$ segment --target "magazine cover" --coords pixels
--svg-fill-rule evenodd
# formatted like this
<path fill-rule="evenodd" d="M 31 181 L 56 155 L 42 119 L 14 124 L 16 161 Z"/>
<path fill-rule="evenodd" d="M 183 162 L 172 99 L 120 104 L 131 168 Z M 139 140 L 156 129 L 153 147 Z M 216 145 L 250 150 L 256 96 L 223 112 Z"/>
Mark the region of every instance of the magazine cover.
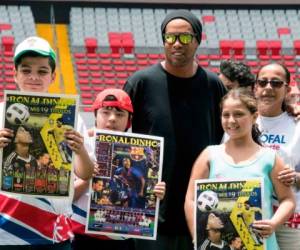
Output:
<path fill-rule="evenodd" d="M 91 233 L 146 239 L 156 239 L 157 222 L 158 216 L 159 202 L 153 192 L 154 187 L 161 178 L 163 151 L 163 138 L 145 135 L 96 130 L 95 135 L 95 144 L 96 158 L 99 171 L 98 175 L 94 176 L 90 185 L 90 194 L 88 208 L 88 214 L 86 228 L 86 232 Z"/>
<path fill-rule="evenodd" d="M 14 136 L 8 146 L 4 147 L 1 157 L 1 191 L 9 192 L 13 194 L 22 194 L 38 196 L 70 197 L 71 184 L 73 186 L 72 176 L 72 150 L 67 146 L 64 136 L 65 130 L 71 128 L 75 129 L 78 103 L 78 96 L 68 95 L 53 95 L 42 93 L 34 93 L 14 91 L 6 91 L 4 98 L 4 106 L 2 122 L 2 127 L 10 129 L 14 131 Z"/>
<path fill-rule="evenodd" d="M 263 183 L 261 178 L 257 179 L 223 181 L 214 179 L 198 180 L 195 183 L 195 206 L 194 210 L 196 214 L 195 219 L 196 230 L 195 231 L 195 250 L 213 249 L 209 248 L 215 245 L 220 249 L 228 250 L 232 249 L 233 244 L 239 244 L 240 249 L 262 250 L 266 248 L 264 240 L 259 233 L 252 225 L 253 221 L 263 219 L 262 209 L 263 191 Z"/>

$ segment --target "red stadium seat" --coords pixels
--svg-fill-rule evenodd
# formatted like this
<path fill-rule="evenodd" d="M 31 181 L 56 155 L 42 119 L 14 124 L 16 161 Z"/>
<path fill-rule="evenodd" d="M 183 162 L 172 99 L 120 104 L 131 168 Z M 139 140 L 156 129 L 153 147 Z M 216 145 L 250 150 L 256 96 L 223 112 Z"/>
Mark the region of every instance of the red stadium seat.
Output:
<path fill-rule="evenodd" d="M 121 87 L 126 83 L 126 79 L 118 79 L 117 82 L 117 84 L 121 85 Z"/>
<path fill-rule="evenodd" d="M 83 85 L 79 87 L 81 88 L 80 89 L 82 92 L 87 91 L 91 91 L 92 90 L 91 86 Z"/>
<path fill-rule="evenodd" d="M 80 78 L 79 77 L 78 82 L 80 85 L 85 84 L 89 84 L 89 79 L 85 78 Z"/>
<path fill-rule="evenodd" d="M 93 85 L 97 85 L 102 84 L 105 82 L 101 79 L 92 79 L 91 82 Z"/>
<path fill-rule="evenodd" d="M 83 98 L 93 98 L 93 97 L 92 93 L 82 93 L 81 96 Z"/>
<path fill-rule="evenodd" d="M 137 65 L 146 66 L 148 65 L 148 61 L 146 60 L 137 60 Z"/>
<path fill-rule="evenodd" d="M 222 54 L 221 56 L 220 54 L 220 59 L 225 60 L 227 60 L 231 58 L 231 55 L 227 54 Z"/>
<path fill-rule="evenodd" d="M 300 40 L 294 40 L 294 48 L 296 55 L 300 55 Z"/>
<path fill-rule="evenodd" d="M 112 61 L 111 63 L 111 59 L 102 59 L 102 61 L 101 59 L 99 63 L 102 65 L 111 65 Z"/>
<path fill-rule="evenodd" d="M 121 58 L 121 54 L 117 53 L 114 53 L 109 56 L 113 59 L 120 59 Z"/>
<path fill-rule="evenodd" d="M 95 53 L 98 46 L 97 39 L 92 37 L 88 37 L 90 38 L 85 38 L 85 46 L 88 54 L 89 53 Z"/>
<path fill-rule="evenodd" d="M 101 70 L 101 66 L 99 65 L 88 65 L 88 67 L 87 67 L 90 71 L 94 71 L 99 72 Z"/>
<path fill-rule="evenodd" d="M 114 69 L 116 72 L 121 72 L 125 71 L 125 66 L 115 66 Z"/>
<path fill-rule="evenodd" d="M 1 41 L 2 39 L 2 43 L 3 51 L 11 51 L 9 52 L 13 51 L 14 43 L 14 37 L 12 36 L 2 36 Z"/>
<path fill-rule="evenodd" d="M 112 71 L 110 72 L 104 72 L 103 75 L 105 78 L 114 78 L 115 77 L 115 73 Z"/>
<path fill-rule="evenodd" d="M 88 66 L 86 65 L 77 64 L 76 67 L 78 72 L 79 71 L 84 71 L 88 70 Z"/>
<path fill-rule="evenodd" d="M 93 89 L 96 93 L 97 95 L 99 91 L 100 92 L 104 90 L 106 88 L 99 86 L 93 86 Z"/>
<path fill-rule="evenodd" d="M 125 72 L 120 72 L 116 74 L 116 77 L 119 78 L 127 78 L 128 76 L 129 75 Z"/>
<path fill-rule="evenodd" d="M 85 55 L 87 54 L 83 53 L 74 53 L 74 55 L 73 53 L 74 57 L 79 59 L 80 58 L 85 58 Z"/>
<path fill-rule="evenodd" d="M 95 65 L 99 64 L 99 61 L 96 59 L 87 59 L 87 64 L 92 65 L 90 64 Z"/>
<path fill-rule="evenodd" d="M 105 53 L 100 53 L 99 56 L 101 59 L 106 59 L 111 58 L 111 54 Z"/>
<path fill-rule="evenodd" d="M 244 60 L 245 58 L 245 56 L 243 55 L 235 55 L 233 56 L 235 60 Z"/>
<path fill-rule="evenodd" d="M 220 40 L 219 43 L 220 50 L 222 55 L 229 55 L 232 47 L 232 41 L 228 40 Z"/>
<path fill-rule="evenodd" d="M 124 50 L 124 53 L 130 54 L 133 53 L 134 43 L 134 41 L 133 36 L 131 32 L 123 32 L 122 34 L 121 32 L 122 46 Z"/>
<path fill-rule="evenodd" d="M 202 21 L 205 25 L 205 23 L 214 22 L 215 20 L 215 16 L 211 15 L 204 15 L 206 16 L 202 16 Z"/>
<path fill-rule="evenodd" d="M 260 64 L 256 61 L 247 61 L 247 65 L 250 67 L 256 67 Z"/>
<path fill-rule="evenodd" d="M 259 55 L 266 55 L 269 47 L 268 42 L 269 41 L 263 40 L 257 40 L 256 43 L 257 50 Z"/>
<path fill-rule="evenodd" d="M 112 71 L 112 66 L 104 65 L 103 67 L 102 65 L 102 70 L 105 71 Z"/>
<path fill-rule="evenodd" d="M 78 71 L 77 73 L 79 78 L 88 78 L 89 77 L 89 73 L 86 71 Z"/>
<path fill-rule="evenodd" d="M 114 59 L 113 61 L 112 59 L 112 64 L 117 65 L 123 65 L 123 61 L 119 59 Z"/>
<path fill-rule="evenodd" d="M 92 112 L 92 110 L 93 112 L 92 107 L 83 107 L 83 111 L 86 112 Z"/>
<path fill-rule="evenodd" d="M 271 56 L 271 60 L 278 61 L 282 60 L 282 59 L 281 55 L 277 54 L 272 54 Z"/>
<path fill-rule="evenodd" d="M 209 66 L 209 62 L 207 61 L 199 61 L 198 63 L 200 66 L 207 67 Z"/>
<path fill-rule="evenodd" d="M 75 64 L 80 65 L 86 65 L 87 64 L 87 60 L 82 58 L 81 59 L 77 59 L 75 60 Z"/>
<path fill-rule="evenodd" d="M 160 54 L 152 54 L 152 53 L 147 56 L 151 59 L 160 59 Z"/>
<path fill-rule="evenodd" d="M 17 88 L 15 84 L 6 84 L 5 87 L 5 89 L 10 90 L 16 90 Z M 5 80 L 7 82 L 8 82 L 6 78 Z"/>
<path fill-rule="evenodd" d="M 13 57 L 14 53 L 13 51 L 4 51 L 3 53 L 4 57 L 11 57 L 9 58 Z"/>
<path fill-rule="evenodd" d="M 282 28 L 278 28 L 277 31 L 279 37 L 282 35 L 287 35 L 291 33 L 291 32 L 290 28 L 286 27 L 280 27 Z"/>
<path fill-rule="evenodd" d="M 86 54 L 87 58 L 93 59 L 92 58 L 94 59 L 97 58 L 97 54 L 95 53 L 88 53 Z"/>
<path fill-rule="evenodd" d="M 135 65 L 136 64 L 135 60 L 125 60 L 124 63 L 126 65 Z"/>
<path fill-rule="evenodd" d="M 236 55 L 243 55 L 244 53 L 245 45 L 245 41 L 243 40 L 233 40 L 232 43 L 232 48 L 235 56 Z"/>
<path fill-rule="evenodd" d="M 200 60 L 206 60 L 210 57 L 207 55 L 199 54 L 201 55 L 197 55 L 197 58 Z"/>
<path fill-rule="evenodd" d="M 9 30 L 13 29 L 12 28 L 12 25 L 8 23 L 0 23 L 0 31 Z"/>
<path fill-rule="evenodd" d="M 210 54 L 209 57 L 210 60 L 220 60 L 221 58 L 222 57 L 218 54 Z"/>
<path fill-rule="evenodd" d="M 105 79 L 104 82 L 105 84 L 110 85 L 114 85 L 116 83 L 115 79 Z"/>
<path fill-rule="evenodd" d="M 295 59 L 294 55 L 283 55 L 283 59 L 286 61 L 294 60 Z"/>
<path fill-rule="evenodd" d="M 280 55 L 281 53 L 282 44 L 281 40 L 271 40 L 269 43 L 269 47 L 272 55 Z"/>
<path fill-rule="evenodd" d="M 95 79 L 96 78 L 100 78 L 102 74 L 100 71 L 96 71 L 98 72 L 91 72 L 91 77 Z"/>
<path fill-rule="evenodd" d="M 125 69 L 130 72 L 133 72 L 137 70 L 137 67 L 135 66 L 126 66 Z"/>
<path fill-rule="evenodd" d="M 83 105 L 92 105 L 93 104 L 93 100 L 91 99 L 83 99 L 82 102 Z"/>
<path fill-rule="evenodd" d="M 147 59 L 148 57 L 148 55 L 146 54 L 136 54 L 136 58 L 139 59 Z"/>

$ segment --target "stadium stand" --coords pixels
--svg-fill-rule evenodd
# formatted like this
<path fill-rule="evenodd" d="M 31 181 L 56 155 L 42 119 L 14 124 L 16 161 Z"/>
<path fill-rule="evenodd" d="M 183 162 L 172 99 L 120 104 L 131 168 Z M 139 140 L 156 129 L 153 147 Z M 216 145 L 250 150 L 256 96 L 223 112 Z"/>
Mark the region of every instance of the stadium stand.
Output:
<path fill-rule="evenodd" d="M 136 70 L 143 68 L 163 59 L 160 24 L 168 10 L 151 8 L 144 9 L 136 8 L 83 8 L 75 7 L 71 9 L 70 22 L 70 36 L 77 39 L 71 39 L 71 44 L 74 57 L 74 63 L 77 74 L 78 89 L 81 94 L 83 105 L 89 105 L 90 97 L 106 87 L 122 87 L 127 77 Z M 229 58 L 246 62 L 252 69 L 255 74 L 259 67 L 271 61 L 278 61 L 287 65 L 295 80 L 299 81 L 300 77 L 299 71 L 300 59 L 300 33 L 298 28 L 300 24 L 299 10 L 289 9 L 285 10 L 271 9 L 215 9 L 193 9 L 192 12 L 203 22 L 203 31 L 202 44 L 199 48 L 198 55 L 199 64 L 215 72 L 219 71 L 220 61 Z"/>
<path fill-rule="evenodd" d="M 3 90 L 15 90 L 16 86 L 14 82 L 13 61 L 13 50 L 15 45 L 21 41 L 26 37 L 30 35 L 35 35 L 35 28 L 34 19 L 31 10 L 29 6 L 0 6 L 0 41 L 1 45 L 0 52 L 0 99 L 3 99 Z"/>
<path fill-rule="evenodd" d="M 164 58 L 160 27 L 162 20 L 170 9 L 156 8 L 146 8 L 88 7 L 71 7 L 69 15 L 69 25 L 58 24 L 54 28 L 49 24 L 35 24 L 30 6 L 9 6 L 0 6 L 0 41 L 1 45 L 0 64 L 0 99 L 3 95 L 3 89 L 15 89 L 13 78 L 12 52 L 16 43 L 28 36 L 37 34 L 47 39 L 58 52 L 60 76 L 50 91 L 80 94 L 82 107 L 86 111 L 90 110 L 91 101 L 98 92 L 108 87 L 115 87 L 122 88 L 127 78 L 135 71 L 156 63 Z M 295 83 L 300 82 L 300 9 L 269 9 L 236 9 L 232 8 L 224 9 L 194 9 L 190 10 L 203 22 L 203 32 L 202 43 L 197 52 L 197 58 L 200 65 L 207 68 L 218 73 L 221 60 L 228 59 L 243 61 L 249 65 L 255 74 L 259 67 L 271 61 L 277 61 L 285 64 L 291 72 Z"/>

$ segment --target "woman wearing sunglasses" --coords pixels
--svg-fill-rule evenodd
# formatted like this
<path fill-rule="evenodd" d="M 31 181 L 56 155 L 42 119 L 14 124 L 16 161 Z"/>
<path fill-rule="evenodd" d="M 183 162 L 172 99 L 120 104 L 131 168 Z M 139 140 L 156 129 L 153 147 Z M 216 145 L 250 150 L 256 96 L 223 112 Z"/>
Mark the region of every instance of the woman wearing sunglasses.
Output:
<path fill-rule="evenodd" d="M 259 115 L 257 122 L 262 133 L 260 139 L 263 144 L 276 150 L 283 159 L 286 165 L 285 169 L 279 173 L 278 177 L 284 184 L 293 186 L 296 197 L 297 205 L 294 215 L 286 222 L 284 226 L 279 227 L 276 232 L 277 240 L 281 250 L 294 250 L 299 249 L 300 227 L 300 172 L 300 156 L 299 152 L 300 144 L 300 123 L 295 121 L 294 117 L 289 116 L 285 109 L 285 99 L 287 94 L 290 90 L 290 73 L 286 67 L 280 64 L 274 63 L 263 66 L 258 72 L 254 89 L 255 95 L 258 101 L 258 109 Z M 274 198 L 274 208 L 278 208 L 278 201 Z M 299 169 L 297 170 L 297 165 Z"/>

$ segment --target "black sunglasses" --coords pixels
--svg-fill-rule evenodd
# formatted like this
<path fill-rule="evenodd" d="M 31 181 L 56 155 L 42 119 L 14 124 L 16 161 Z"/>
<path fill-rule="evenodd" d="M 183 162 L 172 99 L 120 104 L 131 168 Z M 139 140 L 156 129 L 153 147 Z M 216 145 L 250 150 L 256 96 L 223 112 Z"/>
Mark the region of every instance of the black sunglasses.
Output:
<path fill-rule="evenodd" d="M 169 44 L 174 44 L 176 42 L 177 38 L 181 44 L 186 45 L 191 43 L 193 39 L 196 35 L 195 34 L 187 33 L 182 33 L 176 34 L 170 33 L 166 33 L 162 36 L 164 37 L 164 41 Z"/>
<path fill-rule="evenodd" d="M 257 79 L 256 82 L 260 87 L 266 87 L 269 82 L 273 89 L 274 88 L 281 88 L 285 83 L 284 81 L 277 79 L 273 79 L 269 80 L 265 79 Z"/>

